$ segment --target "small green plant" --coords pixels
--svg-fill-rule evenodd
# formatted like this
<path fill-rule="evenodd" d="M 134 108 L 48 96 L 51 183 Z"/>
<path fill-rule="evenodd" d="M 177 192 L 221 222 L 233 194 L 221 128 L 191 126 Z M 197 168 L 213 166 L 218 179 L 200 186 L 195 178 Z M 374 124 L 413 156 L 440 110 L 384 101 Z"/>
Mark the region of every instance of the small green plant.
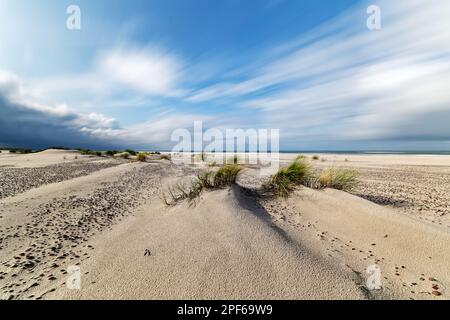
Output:
<path fill-rule="evenodd" d="M 356 171 L 350 169 L 346 169 L 340 168 L 338 169 L 333 168 L 322 171 L 319 177 L 319 183 L 321 188 L 331 188 L 346 191 L 350 190 L 355 187 L 358 182 L 358 175 Z"/>
<path fill-rule="evenodd" d="M 238 175 L 242 170 L 242 167 L 236 164 L 229 164 L 222 167 L 216 172 L 214 180 L 214 183 L 216 187 L 222 187 L 231 185 L 235 182 Z"/>
<path fill-rule="evenodd" d="M 141 162 L 145 162 L 147 158 L 147 155 L 144 153 L 139 153 L 137 156 L 137 160 Z"/>
<path fill-rule="evenodd" d="M 114 156 L 114 155 L 119 153 L 119 151 L 115 150 L 109 150 L 104 153 L 108 156 Z"/>
<path fill-rule="evenodd" d="M 212 172 L 206 172 L 206 173 L 198 175 L 197 177 L 200 188 L 205 189 L 211 189 L 215 187 L 215 174 Z"/>
<path fill-rule="evenodd" d="M 272 176 L 270 183 L 266 187 L 274 191 L 276 195 L 286 198 L 288 197 L 290 193 L 294 190 L 296 186 L 306 183 L 311 174 L 311 169 L 309 164 L 305 160 L 301 159 L 297 159 L 287 167 L 280 169 L 276 174 Z"/>
<path fill-rule="evenodd" d="M 197 198 L 198 198 L 203 190 L 198 180 L 193 180 L 189 183 L 179 183 L 174 186 L 169 186 L 167 190 L 168 195 L 166 195 L 164 191 L 162 194 L 162 198 L 166 205 L 170 206 L 175 204 L 183 200 L 187 199 L 190 204 Z M 170 197 L 171 201 L 168 200 L 168 197 Z"/>
<path fill-rule="evenodd" d="M 120 154 L 121 157 L 125 159 L 129 159 L 130 155 L 130 153 L 126 152 L 124 152 Z"/>
<path fill-rule="evenodd" d="M 317 155 L 313 155 L 315 156 L 312 156 L 312 160 L 316 161 L 320 159 L 321 158 Z"/>
<path fill-rule="evenodd" d="M 177 184 L 176 188 L 183 199 L 188 199 L 189 203 L 195 200 L 201 193 L 203 189 L 199 186 L 198 182 L 194 180 L 192 180 L 190 184 Z"/>
<path fill-rule="evenodd" d="M 70 150 L 70 148 L 59 146 L 52 146 L 47 149 L 60 150 Z"/>
<path fill-rule="evenodd" d="M 80 154 L 83 155 L 89 155 L 102 156 L 102 152 L 98 151 L 94 151 L 89 149 L 79 149 Z"/>
<path fill-rule="evenodd" d="M 33 150 L 29 149 L 16 148 L 12 148 L 8 150 L 11 153 L 17 154 L 16 153 L 22 154 L 26 154 L 33 153 Z"/>
<path fill-rule="evenodd" d="M 171 155 L 169 154 L 164 154 L 160 156 L 160 160 L 166 160 L 171 161 Z"/>
<path fill-rule="evenodd" d="M 239 157 L 236 155 L 235 155 L 229 160 L 232 160 L 228 163 L 231 163 L 235 165 L 237 165 L 239 161 Z"/>
<path fill-rule="evenodd" d="M 287 198 L 292 191 L 293 191 L 295 187 L 295 182 L 291 181 L 287 173 L 286 169 L 280 169 L 271 179 L 271 180 L 267 188 L 273 190 L 277 196 Z"/>
<path fill-rule="evenodd" d="M 235 183 L 238 174 L 242 169 L 240 166 L 232 164 L 220 168 L 217 172 L 207 172 L 199 175 L 189 183 L 181 183 L 174 186 L 170 186 L 167 190 L 168 196 L 163 191 L 162 198 L 166 205 L 173 205 L 180 201 L 187 199 L 190 202 L 194 201 L 205 190 L 212 190 L 229 186 Z M 170 197 L 172 201 L 167 200 Z"/>
<path fill-rule="evenodd" d="M 93 152 L 89 149 L 81 149 L 79 150 L 81 155 L 89 155 Z"/>
<path fill-rule="evenodd" d="M 127 154 L 135 156 L 137 153 L 137 152 L 131 149 L 127 149 L 123 152 L 129 153 Z"/>

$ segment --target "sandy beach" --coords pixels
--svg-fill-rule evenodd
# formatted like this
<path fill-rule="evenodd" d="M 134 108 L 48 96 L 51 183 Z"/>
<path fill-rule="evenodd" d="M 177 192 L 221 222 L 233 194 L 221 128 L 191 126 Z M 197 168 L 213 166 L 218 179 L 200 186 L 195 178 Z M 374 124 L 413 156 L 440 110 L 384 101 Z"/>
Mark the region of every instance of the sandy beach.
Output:
<path fill-rule="evenodd" d="M 24 155 L 1 152 L 0 160 L 0 299 L 429 299 L 440 300 L 449 298 L 450 274 L 450 155 L 396 155 L 318 154 L 318 161 L 306 156 L 314 169 L 345 167 L 355 169 L 359 176 L 359 183 L 353 190 L 346 192 L 332 189 L 316 190 L 299 186 L 288 199 L 264 196 L 259 190 L 265 181 L 254 167 L 245 166 L 233 187 L 203 192 L 194 203 L 182 202 L 174 206 L 166 206 L 160 195 L 167 185 L 193 177 L 206 170 L 207 166 L 177 165 L 165 159 L 141 161 L 81 155 L 76 151 L 48 150 L 43 152 Z M 81 289 L 76 291 L 67 287 L 68 269 L 72 265 L 81 269 Z M 382 289 L 373 290 L 367 286 L 368 268 L 374 265 L 380 269 Z M 298 155 L 280 154 L 280 165 L 286 165 Z"/>

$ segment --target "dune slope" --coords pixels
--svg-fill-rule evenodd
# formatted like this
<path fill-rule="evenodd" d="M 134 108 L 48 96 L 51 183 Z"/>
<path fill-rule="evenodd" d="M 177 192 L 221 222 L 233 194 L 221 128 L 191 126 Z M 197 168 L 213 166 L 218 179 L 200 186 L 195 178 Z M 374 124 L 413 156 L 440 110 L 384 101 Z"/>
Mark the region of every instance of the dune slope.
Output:
<path fill-rule="evenodd" d="M 81 291 L 60 290 L 55 296 L 61 298 L 93 298 L 100 299 L 116 297 L 138 299 L 320 299 L 365 299 L 365 294 L 356 283 L 355 275 L 333 264 L 327 264 L 260 217 L 258 210 L 250 212 L 251 202 L 244 208 L 235 194 L 239 190 L 218 190 L 205 194 L 195 207 L 189 207 L 185 204 L 169 209 L 144 206 L 136 216 L 116 228 L 106 236 L 99 237 L 92 243 L 98 253 L 83 270 L 90 273 L 82 277 L 85 285 Z M 151 256 L 144 256 L 147 249 L 151 252 Z"/>
<path fill-rule="evenodd" d="M 419 220 L 391 208 L 381 206 L 349 194 L 335 190 L 317 191 L 303 188 L 284 204 L 290 210 L 283 212 L 278 211 L 278 224 L 292 236 L 311 248 L 325 256 L 339 259 L 351 269 L 367 278 L 366 269 L 375 264 L 381 268 L 383 290 L 379 293 L 392 297 L 416 299 L 444 299 L 449 297 L 447 289 L 450 285 L 450 250 L 448 246 L 450 242 L 450 235 L 445 227 Z"/>
<path fill-rule="evenodd" d="M 197 175 L 198 168 L 174 165 L 166 161 L 117 163 L 111 166 L 96 166 L 91 170 L 82 171 L 71 162 L 65 163 L 57 151 L 63 177 L 43 181 L 33 180 L 34 174 L 28 174 L 29 168 L 1 168 L 4 182 L 6 174 L 11 174 L 11 183 L 22 181 L 21 188 L 4 187 L 6 197 L 0 197 L 0 294 L 2 299 L 341 299 L 448 299 L 450 235 L 446 226 L 424 221 L 391 207 L 384 207 L 350 194 L 333 190 L 320 191 L 300 188 L 287 200 L 262 196 L 256 191 L 259 181 L 253 170 L 245 170 L 234 188 L 204 192 L 195 204 L 181 203 L 173 207 L 166 207 L 160 197 L 163 184 L 179 181 Z M 377 264 L 381 270 L 382 290 L 367 290 L 367 267 Z M 68 267 L 75 265 L 81 268 L 81 290 L 67 290 Z M 83 165 L 100 160 L 87 158 Z M 45 172 L 49 166 L 35 169 Z"/>

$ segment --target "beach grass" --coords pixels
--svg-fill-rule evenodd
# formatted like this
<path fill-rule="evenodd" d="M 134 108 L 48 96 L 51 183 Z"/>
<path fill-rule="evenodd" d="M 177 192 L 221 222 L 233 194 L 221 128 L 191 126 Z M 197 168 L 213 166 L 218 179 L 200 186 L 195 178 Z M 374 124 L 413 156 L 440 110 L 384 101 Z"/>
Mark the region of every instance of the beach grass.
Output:
<path fill-rule="evenodd" d="M 139 153 L 137 156 L 137 160 L 141 162 L 145 162 L 147 158 L 147 154 L 145 153 Z"/>
<path fill-rule="evenodd" d="M 171 155 L 169 154 L 164 154 L 160 156 L 160 160 L 164 160 L 171 161 Z"/>
<path fill-rule="evenodd" d="M 342 168 L 330 168 L 321 172 L 319 178 L 319 183 L 321 188 L 331 188 L 339 190 L 348 191 L 354 188 L 358 182 L 358 173 L 354 170 Z"/>
<path fill-rule="evenodd" d="M 357 171 L 345 168 L 330 168 L 319 171 L 313 170 L 311 166 L 308 162 L 305 157 L 299 156 L 289 166 L 282 168 L 275 174 L 271 177 L 269 183 L 264 184 L 264 189 L 271 191 L 277 196 L 287 198 L 299 186 L 305 186 L 314 189 L 321 189 L 330 188 L 345 191 L 349 191 L 357 185 L 358 181 L 358 175 Z"/>
<path fill-rule="evenodd" d="M 272 176 L 269 183 L 266 187 L 273 190 L 276 195 L 285 198 L 287 198 L 291 192 L 295 189 L 296 186 L 304 184 L 307 180 L 311 174 L 311 168 L 309 164 L 302 158 L 298 158 L 287 167 L 280 169 L 276 174 Z"/>
<path fill-rule="evenodd" d="M 166 205 L 174 205 L 183 200 L 188 200 L 188 202 L 192 202 L 200 196 L 203 191 L 208 190 L 220 189 L 234 184 L 240 171 L 243 170 L 241 166 L 233 164 L 222 166 L 217 172 L 210 171 L 200 174 L 188 183 L 179 183 L 174 186 L 169 186 L 167 190 L 167 195 L 163 190 L 162 198 Z M 168 200 L 169 197 L 171 201 Z"/>
<path fill-rule="evenodd" d="M 238 174 L 242 171 L 242 167 L 237 164 L 227 164 L 219 169 L 215 174 L 214 179 L 214 185 L 217 187 L 222 187 L 232 185 L 236 180 Z"/>

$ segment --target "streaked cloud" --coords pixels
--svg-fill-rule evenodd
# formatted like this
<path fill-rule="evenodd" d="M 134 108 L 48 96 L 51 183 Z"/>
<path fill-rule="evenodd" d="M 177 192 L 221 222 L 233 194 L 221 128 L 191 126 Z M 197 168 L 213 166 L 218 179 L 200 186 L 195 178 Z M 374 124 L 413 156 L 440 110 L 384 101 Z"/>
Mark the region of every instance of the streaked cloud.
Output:
<path fill-rule="evenodd" d="M 158 97 L 175 97 L 181 95 L 184 91 L 181 87 L 182 69 L 183 65 L 181 59 L 155 46 L 142 47 L 129 44 L 121 44 L 107 50 L 103 50 L 99 52 L 92 63 L 92 67 L 87 72 L 76 74 L 68 74 L 35 79 L 28 79 L 29 93 L 34 98 L 47 100 L 53 96 L 52 100 L 59 99 L 70 99 L 79 104 L 98 99 L 104 100 L 118 95 Z"/>
<path fill-rule="evenodd" d="M 174 57 L 156 48 L 133 49 L 123 47 L 121 48 L 116 48 L 106 53 L 99 58 L 100 72 L 102 77 L 120 85 L 124 85 L 131 89 L 147 94 L 151 94 L 171 96 L 177 93 L 177 86 L 181 67 L 181 63 Z"/>
<path fill-rule="evenodd" d="M 243 81 L 218 83 L 196 91 L 188 100 L 195 103 L 231 99 L 244 108 L 254 108 L 261 118 L 260 126 L 280 128 L 284 138 L 295 146 L 295 141 L 306 144 L 318 141 L 332 141 L 425 139 L 450 141 L 450 126 L 437 125 L 445 120 L 450 124 L 450 92 L 447 88 L 450 80 L 450 21 L 446 17 L 450 16 L 450 3 L 436 0 L 431 1 L 415 0 L 406 2 L 378 1 L 382 9 L 383 28 L 379 31 L 369 31 L 365 26 L 365 5 L 358 6 L 349 12 L 288 43 L 282 44 L 259 58 L 253 69 L 245 68 Z M 418 125 L 420 118 L 427 120 Z"/>
<path fill-rule="evenodd" d="M 48 132 L 57 124 L 58 130 L 68 130 L 68 135 L 87 143 L 169 147 L 170 132 L 177 128 L 190 128 L 194 121 L 203 120 L 206 127 L 259 128 L 280 128 L 282 147 L 291 149 L 330 148 L 334 146 L 365 148 L 368 144 L 383 148 L 428 144 L 436 148 L 448 148 L 450 140 L 450 21 L 450 2 L 439 0 L 384 1 L 378 1 L 382 15 L 382 30 L 372 32 L 366 28 L 366 9 L 370 2 L 362 2 L 337 17 L 287 41 L 274 43 L 269 37 L 262 50 L 243 50 L 239 58 L 222 52 L 214 57 L 213 51 L 192 56 L 169 46 L 129 42 L 122 38 L 117 44 L 98 49 L 80 73 L 66 73 L 20 79 L 12 73 L 0 73 L 0 97 L 5 106 L 2 111 L 9 119 L 8 133 L 3 129 L 2 140 L 14 137 L 14 122 L 36 126 L 36 132 Z M 121 120 L 108 116 L 108 108 L 145 108 L 145 116 L 124 127 L 118 124 Z M 274 1 L 280 8 L 289 5 L 284 2 Z"/>

